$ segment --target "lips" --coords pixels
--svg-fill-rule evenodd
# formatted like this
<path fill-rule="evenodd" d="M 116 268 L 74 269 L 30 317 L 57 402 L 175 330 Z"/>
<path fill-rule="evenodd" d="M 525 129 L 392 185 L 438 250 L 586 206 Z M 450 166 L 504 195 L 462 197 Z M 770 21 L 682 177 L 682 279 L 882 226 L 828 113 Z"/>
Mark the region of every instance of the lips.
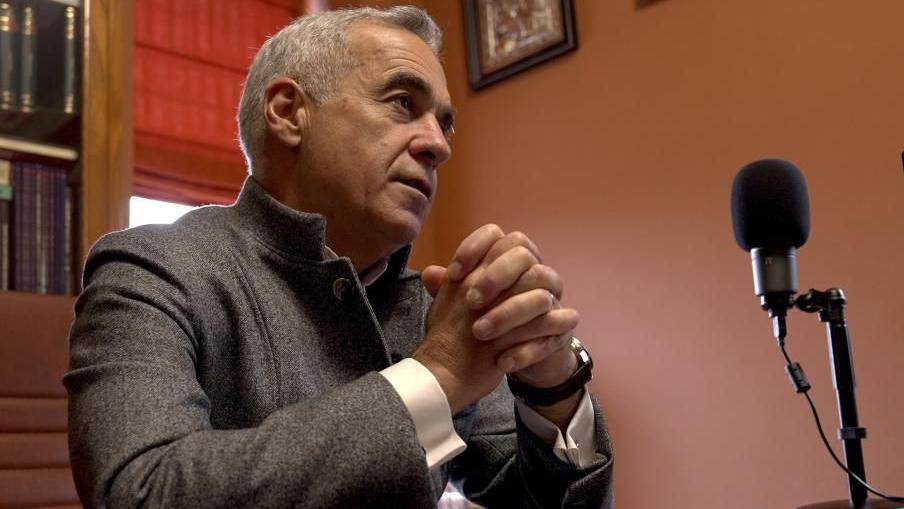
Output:
<path fill-rule="evenodd" d="M 398 180 L 398 182 L 415 189 L 423 194 L 428 200 L 431 198 L 433 191 L 432 187 L 429 182 L 423 179 L 417 178 L 403 178 Z"/>

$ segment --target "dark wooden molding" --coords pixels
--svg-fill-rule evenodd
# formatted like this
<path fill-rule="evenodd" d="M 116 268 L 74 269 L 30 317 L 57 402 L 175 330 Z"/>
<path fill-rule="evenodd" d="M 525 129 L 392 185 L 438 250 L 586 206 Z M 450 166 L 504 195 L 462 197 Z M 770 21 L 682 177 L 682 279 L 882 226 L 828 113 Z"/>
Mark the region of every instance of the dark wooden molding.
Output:
<path fill-rule="evenodd" d="M 132 107 L 133 97 L 133 0 L 86 0 L 83 57 L 83 154 L 81 162 L 81 231 L 80 254 L 84 257 L 90 247 L 102 234 L 127 227 L 128 221 L 128 203 L 132 193 L 133 135 Z"/>

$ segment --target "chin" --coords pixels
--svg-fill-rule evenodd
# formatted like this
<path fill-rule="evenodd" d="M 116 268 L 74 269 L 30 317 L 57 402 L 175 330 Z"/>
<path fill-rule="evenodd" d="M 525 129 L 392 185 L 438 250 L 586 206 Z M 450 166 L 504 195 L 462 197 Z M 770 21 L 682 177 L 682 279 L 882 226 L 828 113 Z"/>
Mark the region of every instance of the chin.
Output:
<path fill-rule="evenodd" d="M 391 239 L 391 242 L 399 248 L 405 245 L 413 243 L 421 231 L 422 223 L 421 218 L 410 216 L 403 218 L 397 218 L 388 225 L 387 238 Z"/>

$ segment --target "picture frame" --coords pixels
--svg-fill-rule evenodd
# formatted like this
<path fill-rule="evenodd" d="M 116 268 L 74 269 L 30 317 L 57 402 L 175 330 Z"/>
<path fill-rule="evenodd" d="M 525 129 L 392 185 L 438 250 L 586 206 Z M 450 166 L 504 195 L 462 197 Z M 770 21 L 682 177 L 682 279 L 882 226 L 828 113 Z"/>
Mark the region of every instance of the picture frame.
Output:
<path fill-rule="evenodd" d="M 462 0 L 464 14 L 469 80 L 473 89 L 477 90 L 573 50 L 577 47 L 576 35 L 572 0 Z"/>

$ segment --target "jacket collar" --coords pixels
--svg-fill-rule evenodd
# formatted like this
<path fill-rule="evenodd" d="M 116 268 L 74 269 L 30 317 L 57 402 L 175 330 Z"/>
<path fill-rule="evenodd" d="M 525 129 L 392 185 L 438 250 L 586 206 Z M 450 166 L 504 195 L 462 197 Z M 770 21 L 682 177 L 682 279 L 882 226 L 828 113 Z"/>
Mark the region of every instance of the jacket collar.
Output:
<path fill-rule="evenodd" d="M 237 222 L 241 228 L 272 249 L 290 258 L 300 258 L 313 261 L 324 261 L 337 258 L 325 246 L 326 219 L 321 214 L 302 212 L 288 207 L 269 194 L 253 177 L 249 176 L 245 181 L 236 201 L 232 206 L 237 218 Z M 397 279 L 404 270 L 412 247 L 407 245 L 392 254 L 385 270 L 377 279 Z M 347 261 L 348 257 L 338 257 Z"/>

